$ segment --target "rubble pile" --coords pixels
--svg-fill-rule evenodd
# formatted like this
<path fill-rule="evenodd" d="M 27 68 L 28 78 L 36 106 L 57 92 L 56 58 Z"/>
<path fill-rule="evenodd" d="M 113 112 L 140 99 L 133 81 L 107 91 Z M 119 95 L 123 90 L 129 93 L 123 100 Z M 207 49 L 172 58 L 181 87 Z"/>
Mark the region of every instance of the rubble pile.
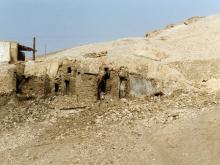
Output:
<path fill-rule="evenodd" d="M 206 126 L 212 130 L 204 140 L 210 140 L 213 149 L 213 138 L 219 139 L 216 134 L 217 116 L 220 104 L 220 72 L 219 57 L 220 15 L 207 17 L 194 17 L 180 24 L 172 25 L 160 30 L 156 30 L 147 34 L 145 38 L 127 38 L 105 43 L 88 45 L 56 52 L 43 57 L 37 57 L 35 61 L 26 60 L 13 64 L 0 64 L 0 162 L 8 164 L 7 160 L 19 159 L 18 164 L 28 161 L 29 164 L 44 164 L 46 159 L 52 159 L 48 164 L 55 164 L 52 160 L 57 160 L 63 151 L 67 156 L 78 155 L 66 164 L 79 158 L 78 164 L 97 164 L 95 157 L 100 158 L 99 153 L 111 163 L 111 154 L 117 161 L 119 153 L 123 153 L 129 160 L 133 155 L 136 163 L 141 160 L 135 157 L 141 155 L 145 158 L 148 153 L 154 162 L 156 156 L 160 157 L 156 160 L 165 160 L 166 164 L 178 164 L 166 160 L 166 158 L 160 159 L 169 150 L 174 149 L 175 159 L 180 156 L 186 156 L 185 146 L 179 146 L 183 151 L 182 155 L 174 148 L 180 144 L 171 141 L 173 137 L 168 137 L 174 133 L 182 145 L 182 136 L 187 134 L 184 138 L 192 137 L 193 133 L 203 142 L 197 146 L 204 146 L 203 139 L 204 132 L 197 134 L 199 129 L 207 131 Z M 202 123 L 207 117 L 209 118 L 204 125 L 196 120 L 202 115 L 206 116 L 201 119 Z M 198 129 L 187 121 L 193 121 L 199 124 Z M 186 132 L 181 134 L 177 131 L 182 131 L 182 122 Z M 168 142 L 168 147 L 164 146 L 164 152 L 159 148 Z M 193 129 L 192 134 L 188 134 L 188 127 Z M 187 149 L 191 147 L 191 143 L 187 143 Z M 65 164 L 62 159 L 58 164 Z M 199 153 L 193 149 L 191 153 Z M 198 158 L 204 158 L 200 154 Z M 182 160 L 188 160 L 187 156 Z M 165 142 L 160 145 L 161 141 Z M 148 152 L 145 156 L 144 152 Z"/>
<path fill-rule="evenodd" d="M 7 105 L 0 107 L 2 113 L 3 108 L 5 114 L 1 114 L 0 128 L 2 131 L 13 128 L 24 123 L 36 123 L 46 121 L 54 124 L 54 129 L 58 130 L 53 132 L 53 136 L 60 134 L 68 135 L 77 131 L 87 129 L 91 129 L 95 127 L 101 128 L 106 125 L 125 125 L 140 120 L 145 120 L 148 128 L 155 123 L 165 124 L 168 122 L 181 118 L 186 118 L 195 116 L 204 111 L 209 111 L 211 106 L 218 106 L 220 103 L 220 96 L 215 94 L 193 92 L 191 93 L 184 93 L 184 91 L 179 91 L 168 97 L 164 96 L 146 97 L 146 98 L 131 100 L 124 99 L 118 100 L 103 100 L 95 102 L 91 104 L 84 102 L 77 103 L 77 99 L 73 103 L 73 98 L 66 96 L 58 96 L 53 98 L 42 100 L 43 99 L 25 101 L 21 103 L 15 100 L 11 100 Z M 61 125 L 62 129 L 59 129 Z"/>

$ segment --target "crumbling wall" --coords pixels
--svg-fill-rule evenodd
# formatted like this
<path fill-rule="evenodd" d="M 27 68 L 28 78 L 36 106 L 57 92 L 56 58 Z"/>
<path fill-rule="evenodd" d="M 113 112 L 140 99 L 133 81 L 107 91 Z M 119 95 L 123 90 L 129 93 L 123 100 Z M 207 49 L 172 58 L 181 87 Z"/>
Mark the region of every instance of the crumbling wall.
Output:
<path fill-rule="evenodd" d="M 56 95 L 75 95 L 80 100 L 96 100 L 97 94 L 97 74 L 93 74 L 88 72 L 85 72 L 86 69 L 82 69 L 76 61 L 74 61 L 64 60 L 60 65 L 58 69 L 57 73 L 51 84 L 52 88 L 52 93 Z"/>
<path fill-rule="evenodd" d="M 17 81 L 17 89 L 18 93 L 35 97 L 51 95 L 69 95 L 75 97 L 80 101 L 94 101 L 98 99 L 121 98 L 148 96 L 155 95 L 158 91 L 156 83 L 153 79 L 148 79 L 144 78 L 140 75 L 132 73 L 129 73 L 129 68 L 121 66 L 120 68 L 112 68 L 106 65 L 100 66 L 98 73 L 91 73 L 88 67 L 84 65 L 78 61 L 68 60 L 66 59 L 58 63 L 54 63 L 45 69 L 41 68 L 42 72 L 35 72 L 39 65 L 35 64 L 35 69 L 32 68 L 32 75 L 28 74 L 25 74 L 23 76 L 19 76 L 19 81 Z M 27 68 L 23 69 L 19 64 L 16 69 L 22 73 L 24 69 L 26 73 L 31 73 L 27 72 Z M 51 73 L 49 75 L 46 73 Z"/>
<path fill-rule="evenodd" d="M 10 99 L 12 95 L 13 94 L 8 94 L 4 93 L 6 94 L 0 94 L 0 107 L 6 105 Z"/>
<path fill-rule="evenodd" d="M 14 64 L 15 63 L 18 61 L 18 54 L 19 56 L 18 51 L 18 43 L 14 42 L 11 42 L 10 45 L 10 56 L 11 60 L 10 58 L 10 63 Z M 22 61 L 24 61 L 23 59 Z"/>
<path fill-rule="evenodd" d="M 130 83 L 130 95 L 133 96 L 137 97 L 146 96 L 151 96 L 157 94 L 159 91 L 156 85 L 156 84 L 155 80 L 151 79 L 146 79 L 140 76 L 140 75 L 131 74 L 129 75 Z"/>
<path fill-rule="evenodd" d="M 18 61 L 18 43 L 14 42 L 10 42 L 0 41 L 0 62 L 5 62 L 13 64 Z"/>
<path fill-rule="evenodd" d="M 110 72 L 110 78 L 111 79 L 107 80 L 107 95 L 109 95 L 111 97 L 115 98 L 119 98 L 119 84 L 120 78 L 119 80 L 118 72 L 113 70 Z"/>
<path fill-rule="evenodd" d="M 15 91 L 16 89 L 16 78 L 15 73 L 16 69 L 15 65 L 11 65 L 5 64 L 0 63 L 0 93 L 11 93 Z"/>
<path fill-rule="evenodd" d="M 0 42 L 0 62 L 9 62 L 10 60 L 10 42 Z"/>
<path fill-rule="evenodd" d="M 96 100 L 97 98 L 97 75 L 95 75 L 91 74 L 91 75 L 87 73 L 83 73 L 85 74 L 77 75 L 76 78 L 76 94 L 80 100 Z"/>
<path fill-rule="evenodd" d="M 16 88 L 16 81 L 15 70 L 16 70 L 14 65 L 12 65 L 4 64 L 0 63 L 0 106 L 6 104 L 9 99 L 10 96 L 15 92 Z"/>
<path fill-rule="evenodd" d="M 121 98 L 125 98 L 129 96 L 130 86 L 130 81 L 128 69 L 127 67 L 122 67 L 124 66 L 120 67 L 118 75 L 119 77 L 119 97 Z"/>
<path fill-rule="evenodd" d="M 53 73 L 54 77 L 51 84 L 52 89 L 52 93 L 58 95 L 60 94 L 65 95 L 74 95 L 76 92 L 76 76 L 78 71 L 75 65 L 75 62 L 66 60 L 64 60 L 64 61 L 57 66 L 58 65 L 53 65 L 55 66 L 51 68 L 53 69 L 54 67 L 56 71 L 57 69 L 57 74 Z M 49 72 L 51 72 L 50 70 Z"/>
<path fill-rule="evenodd" d="M 42 97 L 47 95 L 50 94 L 51 89 L 50 84 L 50 80 L 48 76 L 47 75 L 40 77 L 34 76 L 26 77 L 21 80 L 17 86 L 18 90 L 17 88 L 18 93 L 23 95 L 36 98 L 37 97 Z"/>

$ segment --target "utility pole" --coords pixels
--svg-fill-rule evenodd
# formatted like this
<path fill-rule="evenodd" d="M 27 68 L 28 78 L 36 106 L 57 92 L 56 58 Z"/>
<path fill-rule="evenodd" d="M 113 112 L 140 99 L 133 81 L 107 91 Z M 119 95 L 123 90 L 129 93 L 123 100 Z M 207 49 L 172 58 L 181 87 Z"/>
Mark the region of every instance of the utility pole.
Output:
<path fill-rule="evenodd" d="M 36 47 L 36 39 L 37 38 L 33 37 L 33 61 L 35 61 L 35 57 Z"/>

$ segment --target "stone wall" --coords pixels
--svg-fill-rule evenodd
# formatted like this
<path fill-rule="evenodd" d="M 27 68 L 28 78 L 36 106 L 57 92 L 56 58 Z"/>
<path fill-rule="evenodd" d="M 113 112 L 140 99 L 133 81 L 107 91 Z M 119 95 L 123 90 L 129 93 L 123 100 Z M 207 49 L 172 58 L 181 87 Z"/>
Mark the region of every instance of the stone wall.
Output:
<path fill-rule="evenodd" d="M 144 78 L 140 75 L 132 73 L 129 73 L 127 67 L 120 67 L 118 70 L 105 66 L 100 67 L 99 73 L 90 73 L 88 67 L 81 65 L 75 61 L 65 60 L 56 64 L 56 68 L 50 67 L 45 66 L 46 68 L 41 67 L 41 63 L 35 63 L 29 67 L 25 64 L 21 62 L 16 64 L 15 70 L 9 74 L 4 74 L 9 77 L 2 79 L 10 80 L 10 83 L 1 82 L 4 86 L 6 88 L 17 92 L 17 94 L 34 98 L 40 97 L 60 95 L 67 95 L 75 97 L 80 101 L 94 101 L 98 99 L 108 99 L 115 98 L 113 99 L 136 97 L 151 96 L 157 94 L 158 92 L 156 81 L 152 79 L 148 79 Z M 44 71 L 39 74 L 35 73 L 40 69 Z M 48 68 L 55 70 L 57 71 L 51 72 Z M 5 73 L 9 73 L 8 69 Z M 49 75 L 48 73 L 54 73 Z M 27 72 L 29 70 L 32 72 Z"/>
<path fill-rule="evenodd" d="M 111 79 L 107 80 L 107 95 L 110 95 L 110 97 L 117 98 L 119 98 L 119 87 L 120 83 L 119 85 L 120 78 L 119 80 L 118 72 L 114 71 L 111 71 L 110 74 L 110 78 Z"/>
<path fill-rule="evenodd" d="M 0 62 L 9 62 L 10 60 L 10 42 L 0 42 Z"/>
<path fill-rule="evenodd" d="M 9 99 L 9 98 L 16 90 L 16 83 L 15 70 L 16 70 L 14 65 L 11 65 L 0 63 L 0 106 L 6 104 Z"/>
<path fill-rule="evenodd" d="M 14 64 L 16 61 L 17 63 L 18 53 L 18 43 L 14 42 L 10 42 L 0 41 L 0 62 L 4 62 Z"/>
<path fill-rule="evenodd" d="M 136 75 L 132 74 L 134 75 L 129 75 L 130 83 L 130 95 L 136 97 L 148 96 L 152 96 L 158 93 L 159 92 L 157 86 L 156 87 L 156 82 L 152 79 L 146 79 L 140 76 L 141 75 Z"/>
<path fill-rule="evenodd" d="M 96 100 L 97 98 L 97 82 L 98 80 L 96 75 L 84 74 L 80 75 L 77 75 L 76 80 L 76 94 L 80 100 Z"/>
<path fill-rule="evenodd" d="M 0 63 L 0 93 L 11 93 L 15 91 L 16 89 L 16 77 L 15 75 L 16 67 L 15 65 L 11 65 Z"/>
<path fill-rule="evenodd" d="M 47 77 L 46 75 L 41 77 L 32 76 L 24 78 L 19 82 L 18 87 L 19 88 L 18 93 L 28 97 L 35 97 L 33 98 L 39 97 L 43 97 L 49 95 L 51 92 L 51 86 L 49 77 Z"/>
<path fill-rule="evenodd" d="M 14 64 L 15 63 L 18 61 L 18 43 L 14 42 L 11 42 L 10 45 L 10 63 Z"/>

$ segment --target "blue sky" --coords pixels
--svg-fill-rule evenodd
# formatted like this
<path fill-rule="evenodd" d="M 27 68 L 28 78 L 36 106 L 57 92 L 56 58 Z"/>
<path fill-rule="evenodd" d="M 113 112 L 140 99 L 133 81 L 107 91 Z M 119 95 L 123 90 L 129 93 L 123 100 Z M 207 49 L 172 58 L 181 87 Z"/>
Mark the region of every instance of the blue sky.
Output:
<path fill-rule="evenodd" d="M 15 40 L 30 46 L 32 41 L 32 36 L 37 36 L 37 48 L 40 54 L 44 53 L 45 45 L 47 45 L 47 50 L 48 52 L 90 43 L 107 41 L 125 37 L 144 36 L 145 33 L 154 29 L 162 28 L 168 24 L 179 22 L 187 18 L 194 16 L 202 16 L 220 13 L 220 0 L 0 0 L 0 40 Z"/>

